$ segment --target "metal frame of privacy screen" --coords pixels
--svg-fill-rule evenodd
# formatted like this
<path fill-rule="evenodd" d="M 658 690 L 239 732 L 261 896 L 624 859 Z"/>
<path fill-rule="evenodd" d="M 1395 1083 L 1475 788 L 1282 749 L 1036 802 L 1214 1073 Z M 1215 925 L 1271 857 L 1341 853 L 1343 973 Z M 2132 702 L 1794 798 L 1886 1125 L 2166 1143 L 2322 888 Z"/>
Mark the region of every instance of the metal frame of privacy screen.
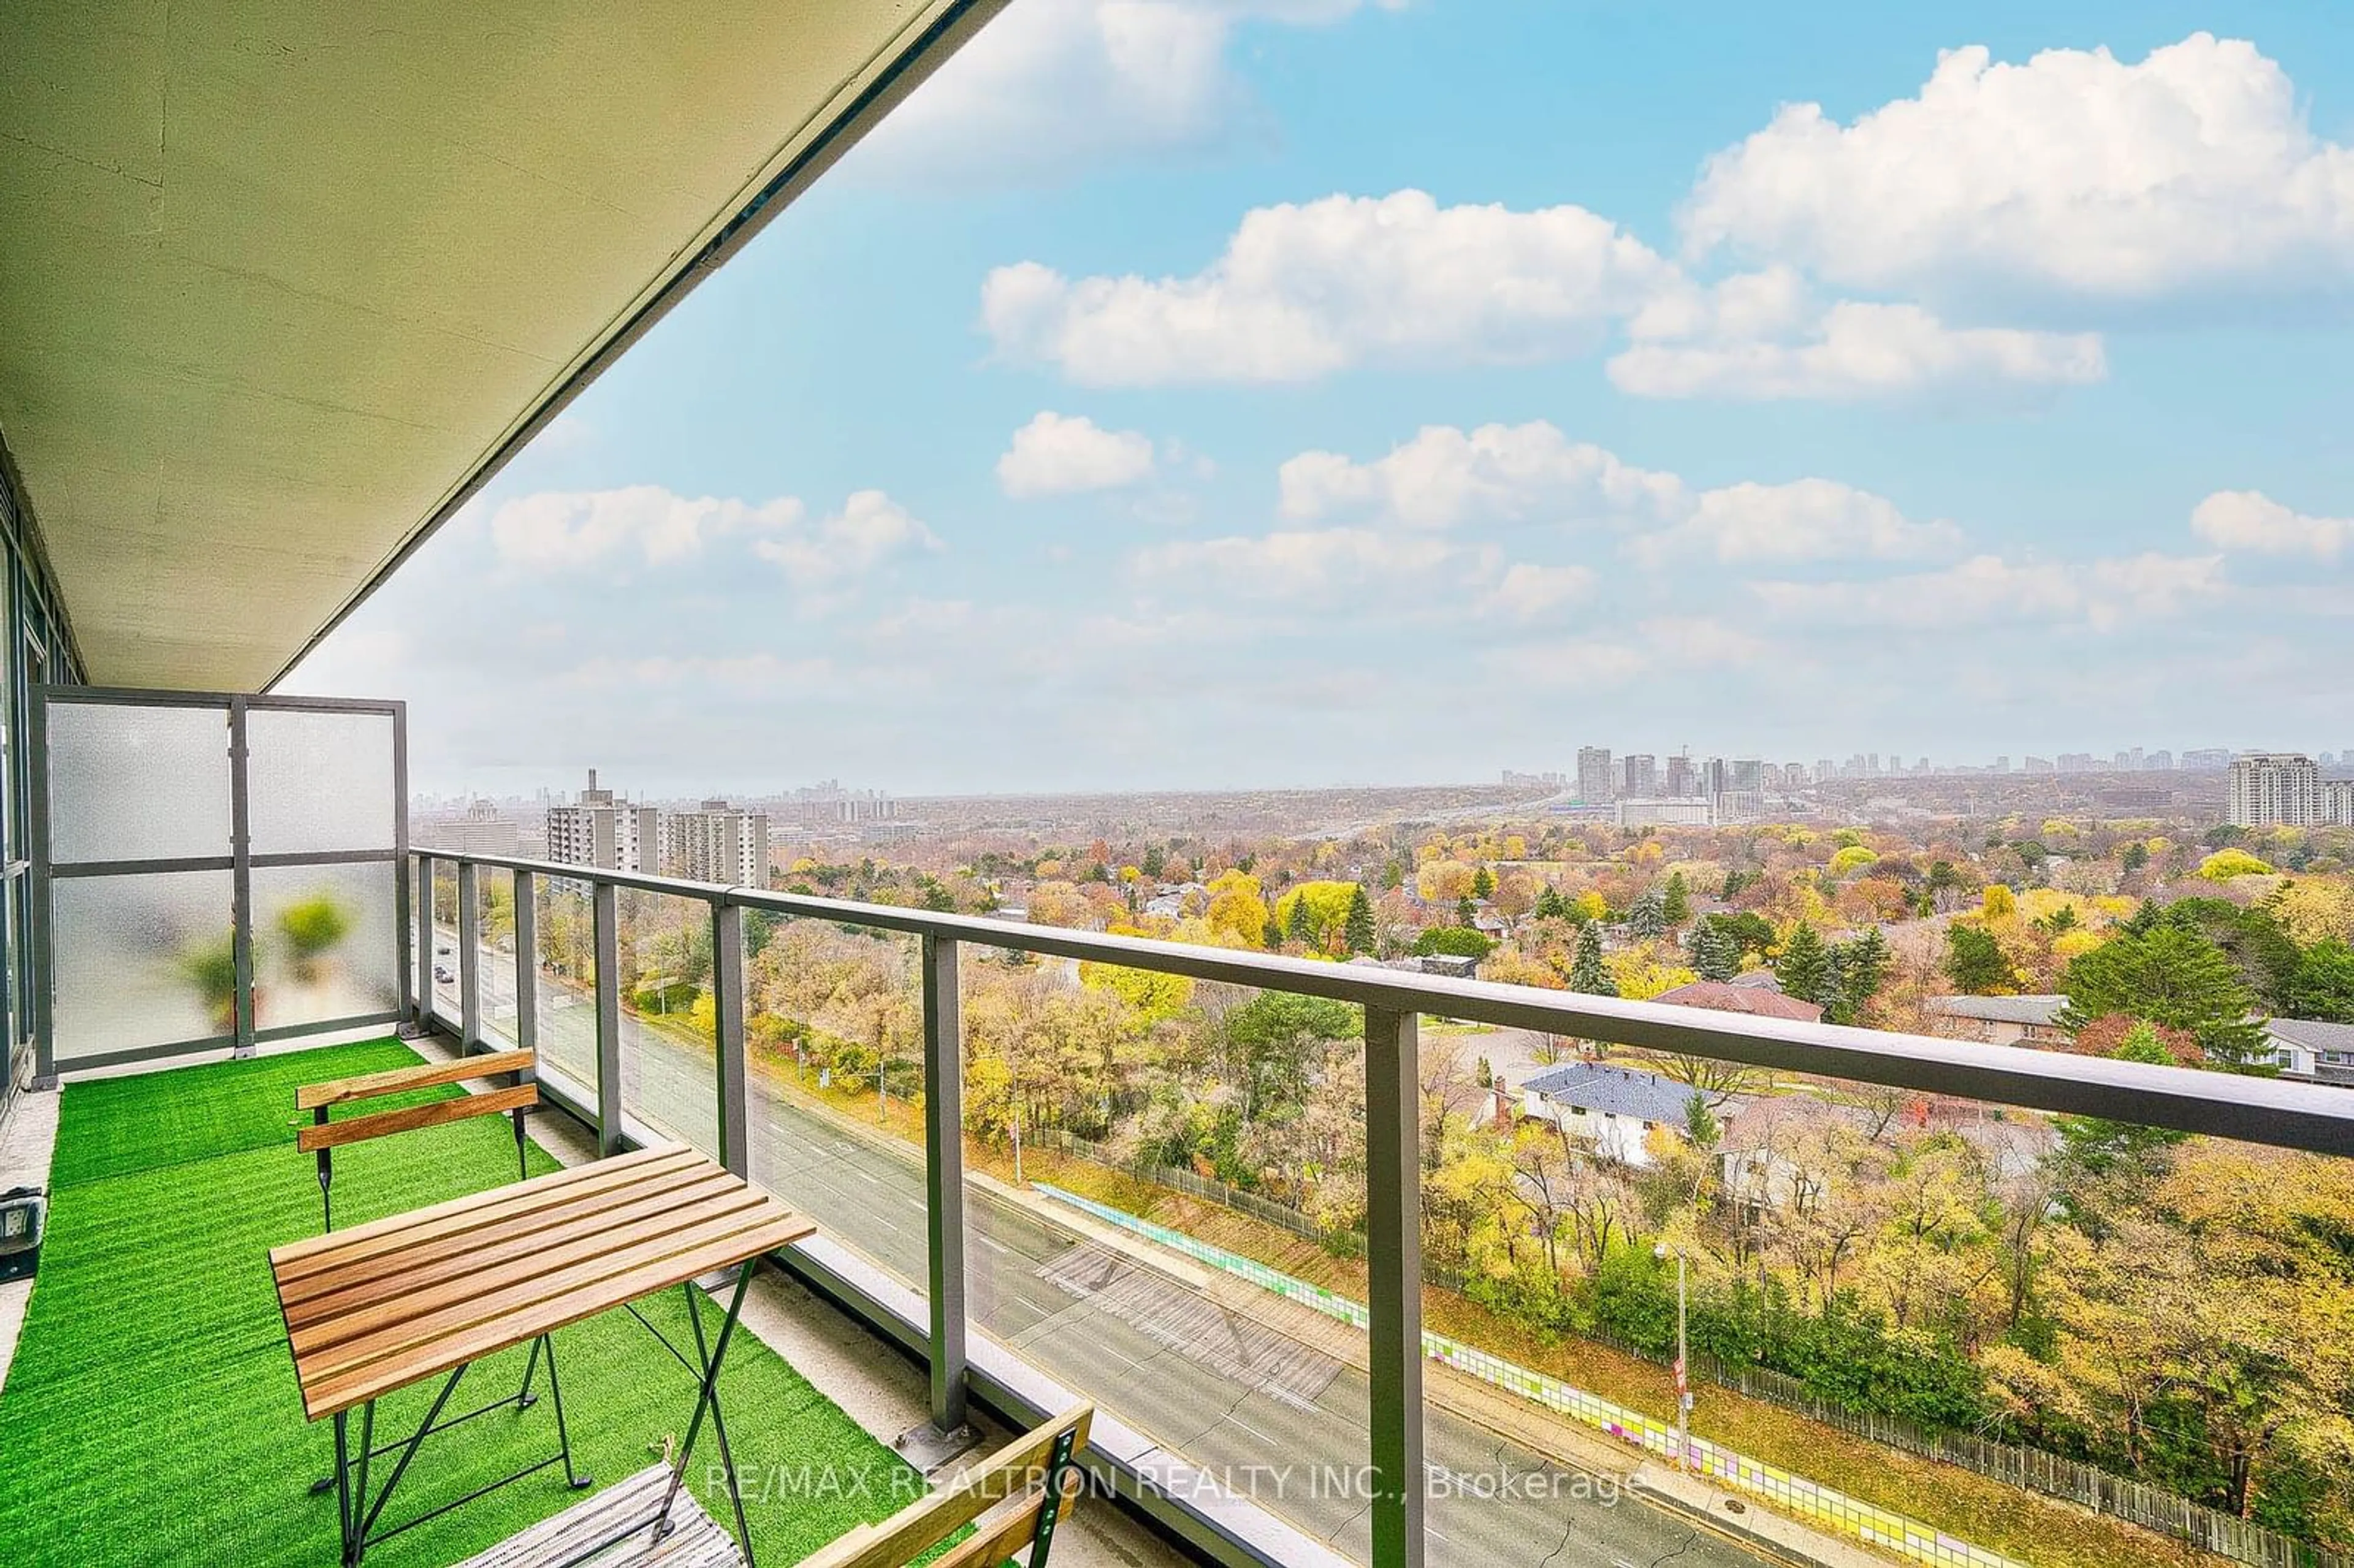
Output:
<path fill-rule="evenodd" d="M 47 685 L 33 688 L 29 727 L 36 1084 L 53 1086 L 59 1072 L 224 1050 L 250 1055 L 258 1044 L 401 1021 L 412 1011 L 405 705 L 402 702 Z M 352 895 L 341 903 L 325 888 L 309 890 L 309 920 L 282 919 L 282 930 L 257 931 L 256 884 L 282 887 L 281 868 L 312 868 Z M 292 991 L 292 974 L 341 1007 L 354 994 L 389 1004 L 273 1022 L 273 992 Z M 381 724 L 384 745 L 366 730 L 305 735 L 302 715 Z M 334 988 L 320 979 L 365 966 L 366 977 Z M 217 719 L 220 750 L 215 766 L 206 715 Z M 382 889 L 366 885 L 366 867 L 381 867 Z M 72 962 L 60 973 L 60 942 Z"/>

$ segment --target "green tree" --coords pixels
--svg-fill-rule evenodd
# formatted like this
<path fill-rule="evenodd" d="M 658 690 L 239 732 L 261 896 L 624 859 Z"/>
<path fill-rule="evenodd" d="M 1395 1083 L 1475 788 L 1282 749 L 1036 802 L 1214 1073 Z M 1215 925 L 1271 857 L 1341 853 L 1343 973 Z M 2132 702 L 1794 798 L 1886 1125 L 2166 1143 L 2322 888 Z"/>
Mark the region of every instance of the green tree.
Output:
<path fill-rule="evenodd" d="M 1722 1127 L 1704 1095 L 1696 1090 L 1688 1097 L 1685 1107 L 1686 1129 L 1693 1144 L 1701 1150 L 1713 1150 L 1722 1138 Z"/>
<path fill-rule="evenodd" d="M 1739 940 L 1725 925 L 1712 918 L 1704 918 L 1693 927 L 1688 946 L 1694 969 L 1705 980 L 1724 981 L 1732 980 L 1739 971 L 1742 951 Z"/>
<path fill-rule="evenodd" d="M 2146 841 L 2136 839 L 2126 842 L 2119 855 L 2121 866 L 2127 873 L 2137 872 L 2146 867 L 2149 860 L 2149 851 Z"/>
<path fill-rule="evenodd" d="M 1662 916 L 1670 927 L 1681 927 L 1691 917 L 1690 892 L 1686 877 L 1681 870 L 1671 873 L 1666 883 L 1662 902 Z"/>
<path fill-rule="evenodd" d="M 1838 998 L 1834 964 L 1830 953 L 1810 923 L 1800 920 L 1775 963 L 1775 970 L 1786 994 L 1831 1009 Z"/>
<path fill-rule="evenodd" d="M 1954 925 L 1949 931 L 1946 969 L 1957 990 L 1965 994 L 1980 995 L 2007 994 L 2015 988 L 2014 970 L 1993 936 L 1979 926 Z"/>
<path fill-rule="evenodd" d="M 1497 945 L 1483 934 L 1469 927 L 1432 927 L 1419 933 L 1413 946 L 1413 952 L 1418 956 L 1454 956 L 1485 959 Z"/>
<path fill-rule="evenodd" d="M 1864 1004 L 1876 995 L 1884 982 L 1889 960 L 1889 946 L 1878 927 L 1870 927 L 1860 936 L 1837 947 L 1837 968 L 1844 1011 L 1849 1021 L 1860 1015 Z"/>
<path fill-rule="evenodd" d="M 1313 946 L 1317 935 L 1312 913 L 1306 897 L 1296 897 L 1292 900 L 1285 935 L 1289 941 L 1304 946 Z"/>
<path fill-rule="evenodd" d="M 1246 1092 L 1244 1118 L 1253 1122 L 1271 1114 L 1294 1111 L 1305 1105 L 1328 1047 L 1361 1036 L 1363 1024 L 1361 1010 L 1344 1002 L 1267 991 L 1227 1014 L 1225 1024 L 1226 1042 L 1235 1057 Z"/>
<path fill-rule="evenodd" d="M 1278 950 L 1286 940 L 1284 929 L 1270 914 L 1266 919 L 1263 933 L 1263 946 L 1270 951 Z"/>
<path fill-rule="evenodd" d="M 2237 1070 L 2252 1070 L 2264 1054 L 2263 1024 L 2251 1019 L 2257 1004 L 2231 958 L 2211 943 L 2169 921 L 2144 935 L 2122 935 L 2071 960 L 2060 981 L 2068 1000 L 2056 1020 L 2073 1034 L 2098 1018 L 2121 1015 L 2190 1033 L 2216 1064 Z"/>
<path fill-rule="evenodd" d="M 2238 969 L 2243 984 L 2267 1007 L 2284 1009 L 2303 961 L 2303 952 L 2268 909 L 2243 907 L 2222 898 L 2184 898 L 2164 907 L 2161 921 L 2202 938 L 2222 951 Z"/>
<path fill-rule="evenodd" d="M 1492 898 L 1496 889 L 1496 881 L 1490 867 L 1483 863 L 1476 870 L 1472 882 L 1472 895 L 1477 899 L 1483 901 Z"/>
<path fill-rule="evenodd" d="M 2306 950 L 2296 977 L 2290 989 L 2290 1015 L 2298 1018 L 2354 1024 L 2354 948 L 2342 941 L 2324 940 Z"/>
<path fill-rule="evenodd" d="M 1617 996 L 1617 988 L 1603 961 L 1599 923 L 1589 923 L 1581 929 L 1567 978 L 1568 990 L 1590 995 Z"/>
<path fill-rule="evenodd" d="M 1368 894 L 1363 885 L 1355 885 L 1344 920 L 1344 938 L 1347 948 L 1352 954 L 1369 954 L 1374 951 L 1378 938 L 1373 912 Z"/>
<path fill-rule="evenodd" d="M 1568 910 L 1557 889 L 1548 883 L 1540 892 L 1533 906 L 1532 913 L 1539 918 L 1566 918 Z"/>
<path fill-rule="evenodd" d="M 1637 937 L 1647 939 L 1655 938 L 1664 934 L 1670 923 L 1665 915 L 1665 895 L 1659 888 L 1651 888 L 1641 895 L 1628 906 L 1628 922 L 1630 931 Z"/>
<path fill-rule="evenodd" d="M 1476 925 L 1477 910 L 1474 900 L 1468 895 L 1458 899 L 1457 906 L 1457 924 L 1468 927 Z"/>

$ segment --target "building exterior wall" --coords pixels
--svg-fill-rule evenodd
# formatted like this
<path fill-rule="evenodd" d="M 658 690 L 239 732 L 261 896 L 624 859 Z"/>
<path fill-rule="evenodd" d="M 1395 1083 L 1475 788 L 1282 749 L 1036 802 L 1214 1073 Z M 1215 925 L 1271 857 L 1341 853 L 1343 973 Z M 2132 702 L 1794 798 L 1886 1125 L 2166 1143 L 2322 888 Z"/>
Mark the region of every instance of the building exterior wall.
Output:
<path fill-rule="evenodd" d="M 663 823 L 663 850 L 666 874 L 686 879 L 752 886 L 767 886 L 769 854 L 767 814 L 733 808 L 721 801 L 706 801 L 699 810 L 669 812 Z"/>
<path fill-rule="evenodd" d="M 1523 1117 L 1548 1121 L 1560 1128 L 1565 1138 L 1590 1150 L 1595 1155 L 1635 1168 L 1647 1168 L 1656 1163 L 1647 1142 L 1654 1125 L 1638 1118 L 1560 1103 L 1535 1090 L 1522 1090 L 1521 1109 Z"/>
<path fill-rule="evenodd" d="M 2227 821 L 2242 826 L 2306 826 L 2324 822 L 2324 794 L 2317 763 L 2303 754 L 2259 753 L 2237 758 L 2231 766 L 2227 796 Z"/>

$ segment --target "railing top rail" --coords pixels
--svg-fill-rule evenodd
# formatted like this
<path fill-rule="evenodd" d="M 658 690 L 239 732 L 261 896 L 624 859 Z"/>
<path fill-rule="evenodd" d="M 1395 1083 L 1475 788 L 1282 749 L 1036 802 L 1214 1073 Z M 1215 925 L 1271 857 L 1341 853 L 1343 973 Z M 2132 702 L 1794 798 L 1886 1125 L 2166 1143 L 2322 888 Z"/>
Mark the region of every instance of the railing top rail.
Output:
<path fill-rule="evenodd" d="M 2280 1080 L 1641 1001 L 991 919 L 509 857 L 418 848 L 419 857 L 495 866 L 885 930 L 1326 998 L 1393 1012 L 1418 1012 L 1933 1094 L 2129 1122 L 2330 1154 L 2354 1154 L 2354 1090 Z"/>

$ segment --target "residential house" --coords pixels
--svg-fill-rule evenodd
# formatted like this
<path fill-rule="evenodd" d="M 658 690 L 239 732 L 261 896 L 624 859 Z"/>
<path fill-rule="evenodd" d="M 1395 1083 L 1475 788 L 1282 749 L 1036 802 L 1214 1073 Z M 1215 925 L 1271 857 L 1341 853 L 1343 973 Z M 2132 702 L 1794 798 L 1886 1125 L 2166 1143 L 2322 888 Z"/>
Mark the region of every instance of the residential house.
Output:
<path fill-rule="evenodd" d="M 1522 1116 L 1555 1123 L 1568 1139 L 1585 1146 L 1596 1155 L 1630 1166 L 1646 1167 L 1656 1163 L 1648 1144 L 1650 1133 L 1664 1127 L 1679 1137 L 1687 1137 L 1687 1107 L 1694 1090 L 1659 1074 L 1596 1063 L 1576 1062 L 1547 1068 L 1524 1080 L 1520 1086 Z"/>
<path fill-rule="evenodd" d="M 2067 1000 L 2063 994 L 2030 994 L 2008 996 L 1961 995 L 1932 997 L 1924 1005 L 1941 1034 L 1988 1044 L 2046 1047 L 2067 1044 L 2070 1035 L 2055 1020 Z"/>
<path fill-rule="evenodd" d="M 2303 1020 L 2272 1019 L 2264 1025 L 2282 1077 L 2306 1081 L 2354 1086 L 2354 1024 Z"/>

